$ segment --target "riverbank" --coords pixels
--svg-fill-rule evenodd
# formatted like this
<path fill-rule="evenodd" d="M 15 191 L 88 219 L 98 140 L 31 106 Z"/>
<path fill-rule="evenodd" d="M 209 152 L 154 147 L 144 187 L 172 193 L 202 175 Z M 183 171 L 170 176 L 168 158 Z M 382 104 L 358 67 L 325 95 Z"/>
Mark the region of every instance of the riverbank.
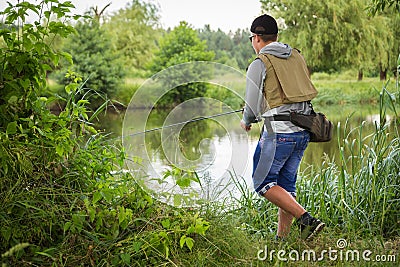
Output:
<path fill-rule="evenodd" d="M 351 104 L 377 104 L 379 97 L 379 93 L 383 87 L 387 82 L 379 80 L 379 77 L 365 77 L 362 81 L 358 81 L 355 77 L 357 76 L 352 72 L 343 72 L 345 73 L 337 74 L 315 73 L 312 76 L 312 80 L 316 87 L 319 93 L 317 97 L 313 101 L 314 104 L 318 106 L 323 106 Z M 110 97 L 115 107 L 119 110 L 124 110 L 129 104 L 132 97 L 139 88 L 146 82 L 146 78 L 127 78 L 121 86 L 116 91 L 114 95 Z M 243 97 L 245 93 L 245 80 L 233 77 L 225 77 L 233 87 L 234 91 L 238 92 Z M 56 84 L 53 80 L 49 80 L 49 85 L 48 90 L 52 93 L 62 90 L 62 86 Z M 395 83 L 394 77 L 388 82 L 393 84 Z M 389 91 L 395 86 L 388 86 Z M 209 97 L 213 97 L 212 91 L 208 96 Z M 236 106 L 238 101 L 233 101 Z"/>
<path fill-rule="evenodd" d="M 354 104 L 376 104 L 379 100 L 379 93 L 385 85 L 386 81 L 380 81 L 379 78 L 364 78 L 361 82 L 354 79 L 350 79 L 345 75 L 334 75 L 318 74 L 319 73 L 313 75 L 313 81 L 319 92 L 318 96 L 312 101 L 319 105 L 331 105 Z M 390 86 L 386 88 L 395 88 Z M 392 80 L 393 84 L 396 81 Z"/>
<path fill-rule="evenodd" d="M 71 102 L 69 111 L 56 116 L 43 110 L 44 123 L 31 128 L 31 134 L 11 136 L 12 126 L 1 140 L 6 177 L 1 181 L 4 188 L 2 195 L 1 263 L 5 266 L 172 266 L 350 266 L 398 266 L 400 249 L 399 206 L 399 133 L 384 125 L 377 125 L 374 133 L 365 138 L 353 139 L 348 133 L 354 129 L 340 128 L 340 136 L 336 139 L 341 152 L 340 159 L 336 161 L 327 156 L 322 166 L 310 166 L 311 170 L 299 173 L 298 199 L 309 211 L 328 224 L 323 232 L 311 242 L 304 242 L 299 237 L 299 230 L 294 226 L 289 237 L 283 242 L 275 242 L 277 208 L 270 203 L 239 186 L 241 177 L 232 175 L 232 183 L 236 183 L 242 194 L 234 201 L 205 203 L 191 207 L 174 207 L 162 203 L 142 189 L 136 178 L 129 173 L 121 172 L 127 159 L 123 148 L 115 144 L 111 144 L 98 131 L 91 135 L 86 130 L 84 137 L 81 130 L 88 126 L 81 123 L 82 118 L 88 118 L 84 104 Z M 384 116 L 387 108 L 393 104 L 398 111 L 398 103 L 383 91 L 376 96 L 380 114 Z M 181 185 L 194 177 L 178 170 L 169 174 L 175 176 Z M 30 137 L 31 142 L 21 139 Z"/>

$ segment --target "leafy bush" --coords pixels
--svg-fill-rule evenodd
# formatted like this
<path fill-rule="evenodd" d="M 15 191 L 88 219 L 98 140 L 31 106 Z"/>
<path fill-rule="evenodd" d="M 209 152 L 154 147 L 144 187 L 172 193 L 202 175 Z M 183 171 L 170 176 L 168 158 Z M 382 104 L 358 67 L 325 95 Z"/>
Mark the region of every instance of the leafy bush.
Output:
<path fill-rule="evenodd" d="M 122 171 L 126 153 L 117 145 L 110 144 L 93 126 L 93 121 L 108 103 L 103 103 L 95 112 L 88 109 L 90 93 L 79 76 L 69 71 L 66 76 L 71 82 L 64 88 L 64 96 L 41 97 L 41 93 L 46 86 L 46 71 L 57 64 L 61 56 L 44 43 L 44 35 L 59 34 L 63 36 L 73 32 L 73 28 L 60 22 L 50 22 L 53 12 L 59 18 L 66 16 L 72 6 L 69 2 L 60 3 L 56 0 L 46 0 L 37 5 L 21 2 L 10 6 L 3 12 L 7 26 L 0 33 L 6 44 L 1 51 L 2 57 L 0 107 L 1 111 L 0 126 L 0 246 L 2 266 L 61 265 L 136 265 L 147 266 L 157 262 L 170 261 L 169 256 L 180 250 L 192 250 L 197 235 L 203 235 L 210 225 L 195 212 L 175 209 L 155 202 L 139 187 L 128 173 Z M 27 11 L 43 14 L 48 21 L 45 27 L 36 21 L 33 25 L 24 23 Z M 55 102 L 63 107 L 59 114 L 52 113 L 47 106 Z M 46 3 L 50 6 L 50 11 L 42 10 Z M 23 22 L 17 27 L 11 27 L 14 22 Z"/>
<path fill-rule="evenodd" d="M 198 61 L 211 61 L 214 57 L 214 53 L 210 51 L 206 51 L 206 45 L 205 41 L 201 41 L 198 36 L 196 31 L 189 26 L 186 22 L 182 22 L 175 28 L 160 39 L 160 48 L 157 52 L 152 62 L 151 69 L 155 73 L 180 64 Z M 171 89 L 158 103 L 159 106 L 172 106 L 194 98 L 204 96 L 207 90 L 207 84 L 202 81 L 210 77 L 210 70 L 201 67 L 196 64 L 188 64 L 178 69 L 181 71 L 171 71 L 167 72 L 167 77 L 164 77 L 162 72 L 159 74 L 162 85 L 165 89 Z"/>
<path fill-rule="evenodd" d="M 14 129 L 19 119 L 26 127 L 27 123 L 20 119 L 29 117 L 34 107 L 36 99 L 41 95 L 43 89 L 46 85 L 46 72 L 57 66 L 61 58 L 71 59 L 68 55 L 64 53 L 54 51 L 45 41 L 46 37 L 58 35 L 64 37 L 74 32 L 74 28 L 59 21 L 51 21 L 52 16 L 63 17 L 67 20 L 72 18 L 69 14 L 69 9 L 74 6 L 70 2 L 60 3 L 57 1 L 47 1 L 52 10 L 42 10 L 44 2 L 36 5 L 23 1 L 18 3 L 14 6 L 8 2 L 8 7 L 0 14 L 4 16 L 4 23 L 0 32 L 0 36 L 4 41 L 5 45 L 0 50 L 1 57 L 0 62 L 1 66 L 0 73 L 0 129 L 4 132 L 7 128 Z M 39 16 L 38 20 L 31 24 L 25 23 L 25 19 L 29 12 L 35 13 Z M 42 24 L 39 23 L 43 20 L 47 21 Z"/>

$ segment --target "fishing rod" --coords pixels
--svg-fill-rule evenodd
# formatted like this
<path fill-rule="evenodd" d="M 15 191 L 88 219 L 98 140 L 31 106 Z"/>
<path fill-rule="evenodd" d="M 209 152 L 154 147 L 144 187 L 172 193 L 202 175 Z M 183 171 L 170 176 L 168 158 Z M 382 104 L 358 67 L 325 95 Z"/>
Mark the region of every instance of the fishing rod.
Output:
<path fill-rule="evenodd" d="M 189 120 L 181 122 L 168 125 L 151 129 L 140 132 L 138 132 L 131 134 L 127 135 L 127 137 L 143 134 L 156 131 L 159 130 L 176 126 L 180 125 L 194 122 L 217 117 L 231 114 L 239 112 L 243 112 L 244 109 L 242 107 L 242 109 L 230 111 L 228 112 L 216 114 L 208 116 L 203 116 L 199 117 Z"/>

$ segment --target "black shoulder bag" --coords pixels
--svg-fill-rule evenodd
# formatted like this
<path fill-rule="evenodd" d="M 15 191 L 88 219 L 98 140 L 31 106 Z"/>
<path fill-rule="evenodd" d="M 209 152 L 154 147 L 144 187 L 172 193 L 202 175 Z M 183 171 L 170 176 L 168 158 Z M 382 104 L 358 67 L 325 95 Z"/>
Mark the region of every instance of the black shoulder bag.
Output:
<path fill-rule="evenodd" d="M 290 121 L 295 125 L 300 127 L 310 132 L 310 142 L 329 142 L 332 138 L 333 126 L 332 122 L 328 120 L 324 114 L 319 112 L 317 113 L 312 109 L 311 115 L 306 115 L 294 112 L 290 112 L 290 115 L 274 115 L 274 121 Z"/>

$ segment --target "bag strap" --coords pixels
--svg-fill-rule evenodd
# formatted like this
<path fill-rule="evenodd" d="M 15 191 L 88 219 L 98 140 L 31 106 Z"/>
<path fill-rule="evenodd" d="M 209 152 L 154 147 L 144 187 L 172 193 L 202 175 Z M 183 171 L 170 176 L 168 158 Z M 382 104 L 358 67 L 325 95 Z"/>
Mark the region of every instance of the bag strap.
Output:
<path fill-rule="evenodd" d="M 285 115 L 279 114 L 277 115 L 273 115 L 274 121 L 291 121 L 291 116 L 289 115 Z M 307 101 L 307 104 L 308 102 L 310 109 L 311 107 L 311 114 L 316 114 L 313 108 L 313 106 L 311 102 L 312 101 Z M 291 113 L 293 112 L 292 110 Z"/>
<path fill-rule="evenodd" d="M 274 120 L 275 121 L 290 121 L 290 115 L 275 115 L 273 116 Z"/>

